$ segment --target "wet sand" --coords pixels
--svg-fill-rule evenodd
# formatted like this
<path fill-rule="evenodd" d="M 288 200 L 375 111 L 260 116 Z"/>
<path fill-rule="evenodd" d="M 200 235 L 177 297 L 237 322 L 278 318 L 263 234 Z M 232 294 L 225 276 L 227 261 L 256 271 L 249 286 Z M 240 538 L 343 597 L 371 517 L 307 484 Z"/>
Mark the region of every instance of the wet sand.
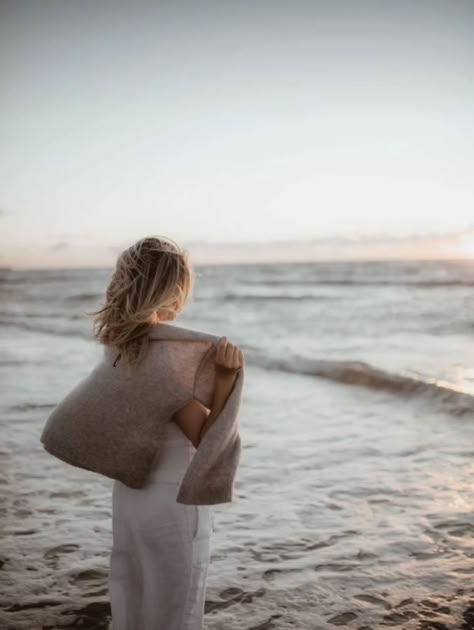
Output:
<path fill-rule="evenodd" d="M 366 630 L 395 626 L 408 630 L 473 629 L 474 625 L 473 539 L 474 525 L 466 501 L 468 495 L 454 466 L 448 470 L 439 460 L 436 502 L 430 496 L 428 485 L 418 497 L 416 490 L 423 479 L 419 470 L 412 488 L 405 477 L 417 461 L 426 461 L 427 453 L 413 444 L 402 456 L 409 459 L 406 472 L 398 462 L 394 482 L 385 477 L 381 460 L 375 459 L 373 486 L 365 475 L 355 482 L 338 470 L 338 484 L 328 474 L 342 465 L 330 467 L 327 452 L 325 468 L 319 462 L 325 449 L 309 444 L 301 429 L 294 433 L 300 411 L 285 425 L 285 411 L 272 417 L 280 423 L 278 435 L 268 433 L 268 416 L 261 413 L 266 403 L 258 400 L 259 374 L 255 372 L 248 386 L 243 431 L 244 451 L 233 503 L 216 507 L 216 527 L 213 535 L 206 603 L 206 629 L 213 630 L 328 629 L 338 627 Z M 11 407 L 5 444 L 0 453 L 0 515 L 2 524 L 0 558 L 0 629 L 5 630 L 69 628 L 107 629 L 111 626 L 107 579 L 111 536 L 111 481 L 88 472 L 65 465 L 43 451 L 37 440 L 48 405 L 37 407 Z M 345 410 L 341 402 L 331 421 L 335 434 L 351 432 L 335 424 L 354 413 L 354 398 Z M 320 405 L 328 408 L 323 395 L 328 385 L 311 383 Z M 290 377 L 276 373 L 273 378 L 274 395 Z M 363 464 L 366 469 L 375 456 L 365 442 Z M 355 454 L 345 445 L 356 478 Z M 285 471 L 275 465 L 290 452 Z M 331 401 L 340 389 L 334 385 L 327 395 Z M 291 384 L 296 399 L 299 393 L 296 378 Z M 365 392 L 353 390 L 352 397 L 367 396 Z M 337 454 L 337 442 L 332 439 L 332 451 Z M 437 428 L 432 416 L 432 432 Z M 386 397 L 379 402 L 386 407 Z"/>
<path fill-rule="evenodd" d="M 233 585 L 218 589 L 219 576 L 211 570 L 206 601 L 206 626 L 209 630 L 228 629 L 264 630 L 294 628 L 306 629 L 343 627 L 371 630 L 387 626 L 396 626 L 406 629 L 440 630 L 457 628 L 467 630 L 474 628 L 474 589 L 465 586 L 448 595 L 434 588 L 430 596 L 407 592 L 403 597 L 399 585 L 391 589 L 358 589 L 351 586 L 352 577 L 343 575 L 351 568 L 342 562 L 329 564 L 318 562 L 319 551 L 336 543 L 338 535 L 316 542 L 302 539 L 267 545 L 246 540 L 241 546 L 227 547 L 227 554 L 247 550 L 254 559 L 251 574 L 245 566 L 237 565 Z M 2 476 L 1 512 L 6 524 L 2 531 L 1 572 L 1 628 L 5 630 L 72 628 L 82 627 L 92 630 L 107 630 L 110 626 L 110 610 L 107 585 L 110 512 L 88 496 L 88 490 L 26 491 L 30 471 L 14 473 L 24 491 L 11 495 Z M 332 598 L 319 585 L 320 580 L 328 581 L 337 574 L 339 592 Z M 284 586 L 294 580 L 295 572 L 307 576 L 299 586 Z M 469 535 L 470 527 L 457 524 L 457 535 Z M 4 471 L 8 456 L 3 450 L 0 454 Z M 73 501 L 76 507 L 72 516 L 68 503 Z M 219 552 L 213 552 L 211 562 L 219 560 Z M 353 534 L 349 529 L 339 535 L 349 537 Z M 343 597 L 344 605 L 333 605 Z M 308 579 L 312 571 L 315 578 Z"/>

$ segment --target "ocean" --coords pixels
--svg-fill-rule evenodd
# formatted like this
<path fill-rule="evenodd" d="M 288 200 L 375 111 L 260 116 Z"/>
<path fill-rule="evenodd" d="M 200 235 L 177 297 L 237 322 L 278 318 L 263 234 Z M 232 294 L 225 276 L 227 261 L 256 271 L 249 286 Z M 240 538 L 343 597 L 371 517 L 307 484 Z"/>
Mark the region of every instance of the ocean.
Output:
<path fill-rule="evenodd" d="M 334 262 L 197 266 L 194 293 L 175 323 L 226 336 L 244 350 L 246 379 L 240 416 L 242 451 L 232 503 L 215 506 L 216 517 L 207 587 L 206 626 L 209 630 L 329 629 L 338 626 L 368 630 L 394 625 L 409 629 L 474 628 L 474 382 L 473 311 L 474 261 Z M 67 627 L 108 628 L 107 574 L 111 540 L 111 480 L 64 464 L 44 451 L 38 437 L 51 410 L 93 366 L 103 351 L 92 335 L 92 321 L 85 314 L 100 307 L 112 269 L 98 270 L 5 270 L 0 272 L 1 399 L 0 498 L 2 537 L 0 552 L 0 628 L 7 630 Z"/>

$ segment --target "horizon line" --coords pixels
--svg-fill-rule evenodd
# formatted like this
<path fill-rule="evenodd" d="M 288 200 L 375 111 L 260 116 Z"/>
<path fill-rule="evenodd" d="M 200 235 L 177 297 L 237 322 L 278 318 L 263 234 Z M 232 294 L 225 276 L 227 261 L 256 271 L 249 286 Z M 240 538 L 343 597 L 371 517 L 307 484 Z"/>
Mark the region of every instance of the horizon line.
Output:
<path fill-rule="evenodd" d="M 353 263 L 357 264 L 401 263 L 456 262 L 467 262 L 474 263 L 474 257 L 470 256 L 453 257 L 393 258 L 337 258 L 298 260 L 239 261 L 219 261 L 206 263 L 202 262 L 191 263 L 191 268 L 204 267 L 229 266 L 296 265 L 319 264 L 342 264 Z M 6 265 L 4 266 L 0 265 L 0 272 L 11 271 L 15 272 L 20 271 L 82 271 L 86 270 L 91 271 L 109 271 L 114 269 L 114 265 L 96 267 L 92 266 L 50 267 L 17 267 Z"/>

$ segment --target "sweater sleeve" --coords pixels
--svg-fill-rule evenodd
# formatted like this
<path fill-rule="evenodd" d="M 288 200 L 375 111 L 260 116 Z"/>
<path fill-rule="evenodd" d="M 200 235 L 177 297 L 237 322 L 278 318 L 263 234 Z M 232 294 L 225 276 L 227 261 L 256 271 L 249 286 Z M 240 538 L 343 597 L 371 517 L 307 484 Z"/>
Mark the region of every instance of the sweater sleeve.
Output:
<path fill-rule="evenodd" d="M 204 353 L 201 358 L 195 373 L 193 391 L 193 397 L 196 399 L 208 408 L 211 408 L 215 386 L 216 372 L 215 364 L 216 348 L 217 342 L 210 342 L 209 346 Z"/>

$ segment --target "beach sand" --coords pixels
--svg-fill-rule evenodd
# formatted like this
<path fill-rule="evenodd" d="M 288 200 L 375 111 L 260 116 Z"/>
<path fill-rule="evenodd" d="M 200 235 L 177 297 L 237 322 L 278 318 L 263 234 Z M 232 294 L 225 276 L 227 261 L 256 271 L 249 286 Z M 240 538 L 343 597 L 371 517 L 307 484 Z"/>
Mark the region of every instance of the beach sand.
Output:
<path fill-rule="evenodd" d="M 331 484 L 320 471 L 320 480 L 310 470 L 319 468 L 316 460 L 305 457 L 306 440 L 291 443 L 291 432 L 282 424 L 266 459 L 265 440 L 256 441 L 264 432 L 258 401 L 254 401 L 254 417 L 246 422 L 244 453 L 233 503 L 217 507 L 206 602 L 205 627 L 209 630 L 325 629 L 339 626 L 363 630 L 394 626 L 412 630 L 473 629 L 474 625 L 474 586 L 468 548 L 472 549 L 473 525 L 469 515 L 449 514 L 428 526 L 427 518 L 422 516 L 423 534 L 417 535 L 409 523 L 421 521 L 416 509 L 403 518 L 402 513 L 418 502 L 412 488 L 398 489 L 378 479 L 356 499 L 358 485 L 352 488 L 349 480 L 339 488 Z M 65 465 L 44 452 L 36 439 L 48 406 L 32 409 L 18 409 L 10 419 L 6 446 L 1 451 L 0 505 L 2 521 L 0 627 L 4 630 L 70 628 L 107 629 L 111 623 L 107 581 L 111 536 L 111 480 Z M 278 445 L 289 444 L 294 458 L 287 461 L 288 471 L 281 471 L 274 463 L 284 456 Z M 275 373 L 273 383 L 276 390 L 293 377 L 292 390 L 297 397 L 296 377 Z M 257 395 L 259 378 L 255 372 L 246 392 L 250 400 Z M 346 409 L 338 408 L 338 421 L 350 413 L 351 404 Z M 322 385 L 315 386 L 320 404 L 324 404 Z M 441 501 L 447 503 L 445 491 L 439 490 Z M 355 395 L 367 395 L 361 390 L 353 389 Z M 363 504 L 368 512 L 358 513 Z"/>

